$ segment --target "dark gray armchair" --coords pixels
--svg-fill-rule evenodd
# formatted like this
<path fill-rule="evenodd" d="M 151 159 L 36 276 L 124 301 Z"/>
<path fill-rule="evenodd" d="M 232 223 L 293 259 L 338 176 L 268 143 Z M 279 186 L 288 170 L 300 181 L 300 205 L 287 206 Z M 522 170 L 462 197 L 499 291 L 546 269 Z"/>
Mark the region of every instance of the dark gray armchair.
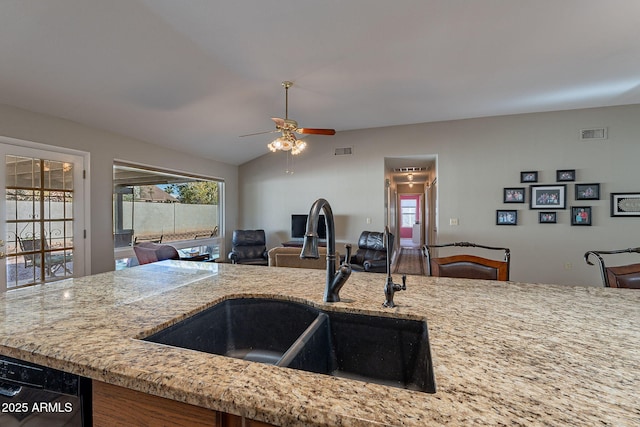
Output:
<path fill-rule="evenodd" d="M 353 271 L 378 272 L 386 272 L 387 252 L 384 242 L 384 232 L 363 231 L 360 236 L 358 243 L 358 248 L 355 254 L 351 256 L 350 261 Z M 393 242 L 394 238 L 391 234 L 390 241 L 389 255 L 393 253 Z"/>
<path fill-rule="evenodd" d="M 232 237 L 232 249 L 227 258 L 234 264 L 268 265 L 268 253 L 266 247 L 266 239 L 264 230 L 261 229 L 257 230 L 234 230 Z"/>

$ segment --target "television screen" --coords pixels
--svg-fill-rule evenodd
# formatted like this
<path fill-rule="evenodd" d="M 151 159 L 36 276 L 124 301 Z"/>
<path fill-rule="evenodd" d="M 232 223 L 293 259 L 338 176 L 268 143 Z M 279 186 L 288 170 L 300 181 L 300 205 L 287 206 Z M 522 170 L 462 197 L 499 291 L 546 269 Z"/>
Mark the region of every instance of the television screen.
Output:
<path fill-rule="evenodd" d="M 308 215 L 304 214 L 292 214 L 291 219 L 291 238 L 303 238 L 306 232 L 306 224 Z M 326 226 L 325 219 L 324 215 L 320 215 L 320 219 L 318 225 L 318 233 L 319 239 L 326 239 Z"/>

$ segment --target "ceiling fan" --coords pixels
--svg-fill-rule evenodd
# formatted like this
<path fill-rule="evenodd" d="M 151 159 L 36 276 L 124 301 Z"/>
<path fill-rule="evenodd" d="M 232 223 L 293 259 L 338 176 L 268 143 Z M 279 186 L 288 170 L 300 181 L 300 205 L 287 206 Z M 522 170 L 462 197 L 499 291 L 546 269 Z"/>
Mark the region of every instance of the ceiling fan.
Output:
<path fill-rule="evenodd" d="M 281 83 L 285 90 L 285 118 L 272 118 L 276 125 L 276 130 L 254 133 L 240 136 L 244 137 L 268 133 L 281 132 L 281 136 L 268 144 L 268 148 L 274 152 L 279 150 L 284 151 L 291 151 L 291 154 L 299 154 L 306 146 L 306 142 L 298 139 L 295 134 L 333 135 L 337 132 L 333 129 L 303 128 L 298 127 L 298 123 L 294 120 L 288 118 L 288 90 L 294 83 L 290 81 L 285 81 Z"/>

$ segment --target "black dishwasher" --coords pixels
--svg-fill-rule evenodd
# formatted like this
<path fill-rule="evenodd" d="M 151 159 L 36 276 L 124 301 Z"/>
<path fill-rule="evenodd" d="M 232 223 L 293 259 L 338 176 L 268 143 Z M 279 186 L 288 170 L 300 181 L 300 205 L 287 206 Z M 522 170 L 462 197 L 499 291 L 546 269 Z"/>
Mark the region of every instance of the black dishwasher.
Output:
<path fill-rule="evenodd" d="M 0 356 L 0 426 L 57 427 L 87 427 L 92 425 L 91 418 L 91 383 L 89 379 L 65 372 L 4 356 Z"/>

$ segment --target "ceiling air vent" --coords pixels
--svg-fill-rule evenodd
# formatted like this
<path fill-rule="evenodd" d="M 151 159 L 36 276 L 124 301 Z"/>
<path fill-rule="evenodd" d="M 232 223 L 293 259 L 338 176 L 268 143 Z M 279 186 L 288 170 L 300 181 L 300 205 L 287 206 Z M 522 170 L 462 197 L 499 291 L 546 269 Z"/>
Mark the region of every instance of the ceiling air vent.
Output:
<path fill-rule="evenodd" d="M 607 139 L 607 128 L 592 128 L 588 129 L 584 129 L 580 130 L 580 140 L 591 140 L 595 139 L 598 140 L 602 140 Z"/>
<path fill-rule="evenodd" d="M 395 167 L 394 172 L 406 173 L 407 172 L 418 172 L 428 170 L 428 168 L 424 167 L 402 167 L 398 168 L 396 168 Z"/>
<path fill-rule="evenodd" d="M 352 147 L 345 147 L 341 148 L 335 148 L 334 155 L 338 156 L 341 155 L 352 155 L 353 153 Z"/>

